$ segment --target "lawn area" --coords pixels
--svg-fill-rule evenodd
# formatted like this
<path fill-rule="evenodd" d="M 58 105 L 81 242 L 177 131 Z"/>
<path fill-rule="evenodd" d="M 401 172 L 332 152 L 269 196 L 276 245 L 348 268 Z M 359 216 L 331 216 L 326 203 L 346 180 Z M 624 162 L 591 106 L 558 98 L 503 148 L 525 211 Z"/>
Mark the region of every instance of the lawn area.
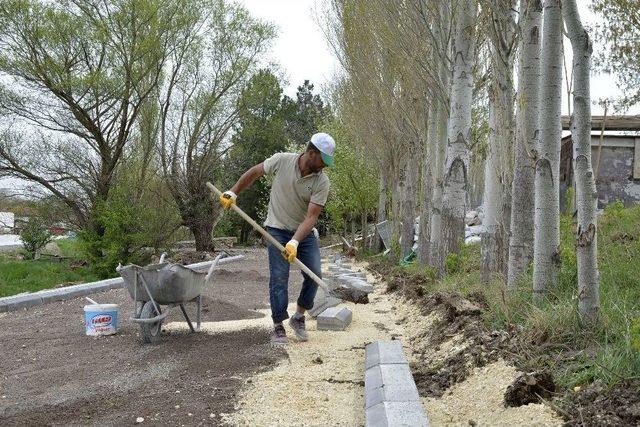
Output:
<path fill-rule="evenodd" d="M 90 267 L 79 263 L 80 253 L 78 242 L 74 239 L 56 241 L 62 256 L 70 259 L 62 262 L 46 259 L 25 261 L 13 259 L 6 255 L 0 255 L 0 298 L 24 292 L 32 292 L 55 287 L 59 285 L 67 284 L 67 285 L 94 281 L 99 279 Z"/>

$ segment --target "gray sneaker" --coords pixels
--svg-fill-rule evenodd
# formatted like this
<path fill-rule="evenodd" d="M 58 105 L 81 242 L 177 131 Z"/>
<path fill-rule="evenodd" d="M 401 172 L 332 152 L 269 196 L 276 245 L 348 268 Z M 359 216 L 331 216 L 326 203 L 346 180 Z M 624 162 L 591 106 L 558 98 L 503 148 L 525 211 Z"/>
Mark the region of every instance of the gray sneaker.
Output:
<path fill-rule="evenodd" d="M 289 325 L 293 330 L 297 338 L 301 341 L 308 341 L 308 334 L 305 327 L 305 316 L 299 318 L 291 317 L 289 320 Z"/>
<path fill-rule="evenodd" d="M 282 345 L 288 343 L 288 340 L 284 326 L 281 324 L 277 324 L 279 325 L 275 325 L 274 330 L 272 334 L 271 339 L 272 344 Z"/>

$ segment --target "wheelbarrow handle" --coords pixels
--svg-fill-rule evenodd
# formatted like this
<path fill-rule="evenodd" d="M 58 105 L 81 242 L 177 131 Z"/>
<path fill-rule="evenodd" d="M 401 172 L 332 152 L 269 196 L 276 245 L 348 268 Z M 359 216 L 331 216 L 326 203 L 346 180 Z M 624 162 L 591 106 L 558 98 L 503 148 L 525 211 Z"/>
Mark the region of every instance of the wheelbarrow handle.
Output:
<path fill-rule="evenodd" d="M 284 246 L 257 223 L 253 219 L 234 203 L 230 207 L 253 227 L 257 231 L 279 250 L 283 253 L 285 250 Z M 294 263 L 297 266 L 310 277 L 319 286 L 328 294 L 330 293 L 328 286 L 312 271 L 297 258 L 295 258 Z M 217 197 L 220 197 L 223 193 L 208 181 L 206 184 Z"/>

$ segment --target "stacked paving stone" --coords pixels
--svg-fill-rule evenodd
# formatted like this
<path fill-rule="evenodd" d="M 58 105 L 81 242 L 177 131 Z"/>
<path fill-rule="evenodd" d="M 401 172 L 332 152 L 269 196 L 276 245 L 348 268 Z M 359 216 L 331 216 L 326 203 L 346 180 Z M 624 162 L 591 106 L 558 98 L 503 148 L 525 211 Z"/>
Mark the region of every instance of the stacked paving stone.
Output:
<path fill-rule="evenodd" d="M 352 311 L 345 307 L 339 308 L 335 307 L 340 304 L 342 300 L 327 294 L 319 287 L 314 302 L 314 307 L 309 312 L 309 316 L 317 318 L 317 326 L 318 330 L 329 330 L 338 331 L 345 330 L 351 322 L 352 318 Z M 330 260 L 322 259 L 322 264 L 327 265 L 327 269 L 323 274 L 323 279 L 329 287 L 346 286 L 364 291 L 368 293 L 373 292 L 373 286 L 366 281 L 365 272 L 353 270 L 349 260 L 335 255 L 328 258 Z"/>
<path fill-rule="evenodd" d="M 377 341 L 366 346 L 365 375 L 365 409 L 366 427 L 409 426 L 428 426 L 428 420 L 423 408 L 420 398 L 400 341 Z"/>

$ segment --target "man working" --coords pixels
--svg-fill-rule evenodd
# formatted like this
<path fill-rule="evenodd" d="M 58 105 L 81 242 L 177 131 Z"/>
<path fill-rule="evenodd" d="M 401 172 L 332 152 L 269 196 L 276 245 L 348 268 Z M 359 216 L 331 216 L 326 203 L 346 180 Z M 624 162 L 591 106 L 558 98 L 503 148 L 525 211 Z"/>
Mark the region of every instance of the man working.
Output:
<path fill-rule="evenodd" d="M 311 138 L 306 150 L 302 155 L 293 153 L 278 153 L 247 170 L 229 191 L 225 192 L 219 199 L 225 209 L 229 209 L 241 192 L 253 184 L 255 180 L 266 174 L 274 176 L 271 190 L 267 217 L 264 225 L 267 231 L 286 248 L 282 254 L 275 246 L 268 244 L 268 250 L 270 277 L 269 284 L 270 302 L 274 327 L 272 342 L 284 345 L 288 340 L 282 322 L 289 317 L 287 312 L 288 300 L 288 284 L 290 265 L 296 257 L 320 278 L 321 276 L 321 264 L 318 240 L 312 231 L 316 222 L 327 199 L 330 185 L 328 177 L 323 171 L 324 166 L 333 166 L 333 156 L 335 149 L 335 143 L 332 137 L 325 133 L 316 133 Z M 317 288 L 316 283 L 303 272 L 304 279 L 298 300 L 296 313 L 288 321 L 298 340 L 307 341 L 308 337 L 305 327 L 305 311 L 312 308 Z"/>

